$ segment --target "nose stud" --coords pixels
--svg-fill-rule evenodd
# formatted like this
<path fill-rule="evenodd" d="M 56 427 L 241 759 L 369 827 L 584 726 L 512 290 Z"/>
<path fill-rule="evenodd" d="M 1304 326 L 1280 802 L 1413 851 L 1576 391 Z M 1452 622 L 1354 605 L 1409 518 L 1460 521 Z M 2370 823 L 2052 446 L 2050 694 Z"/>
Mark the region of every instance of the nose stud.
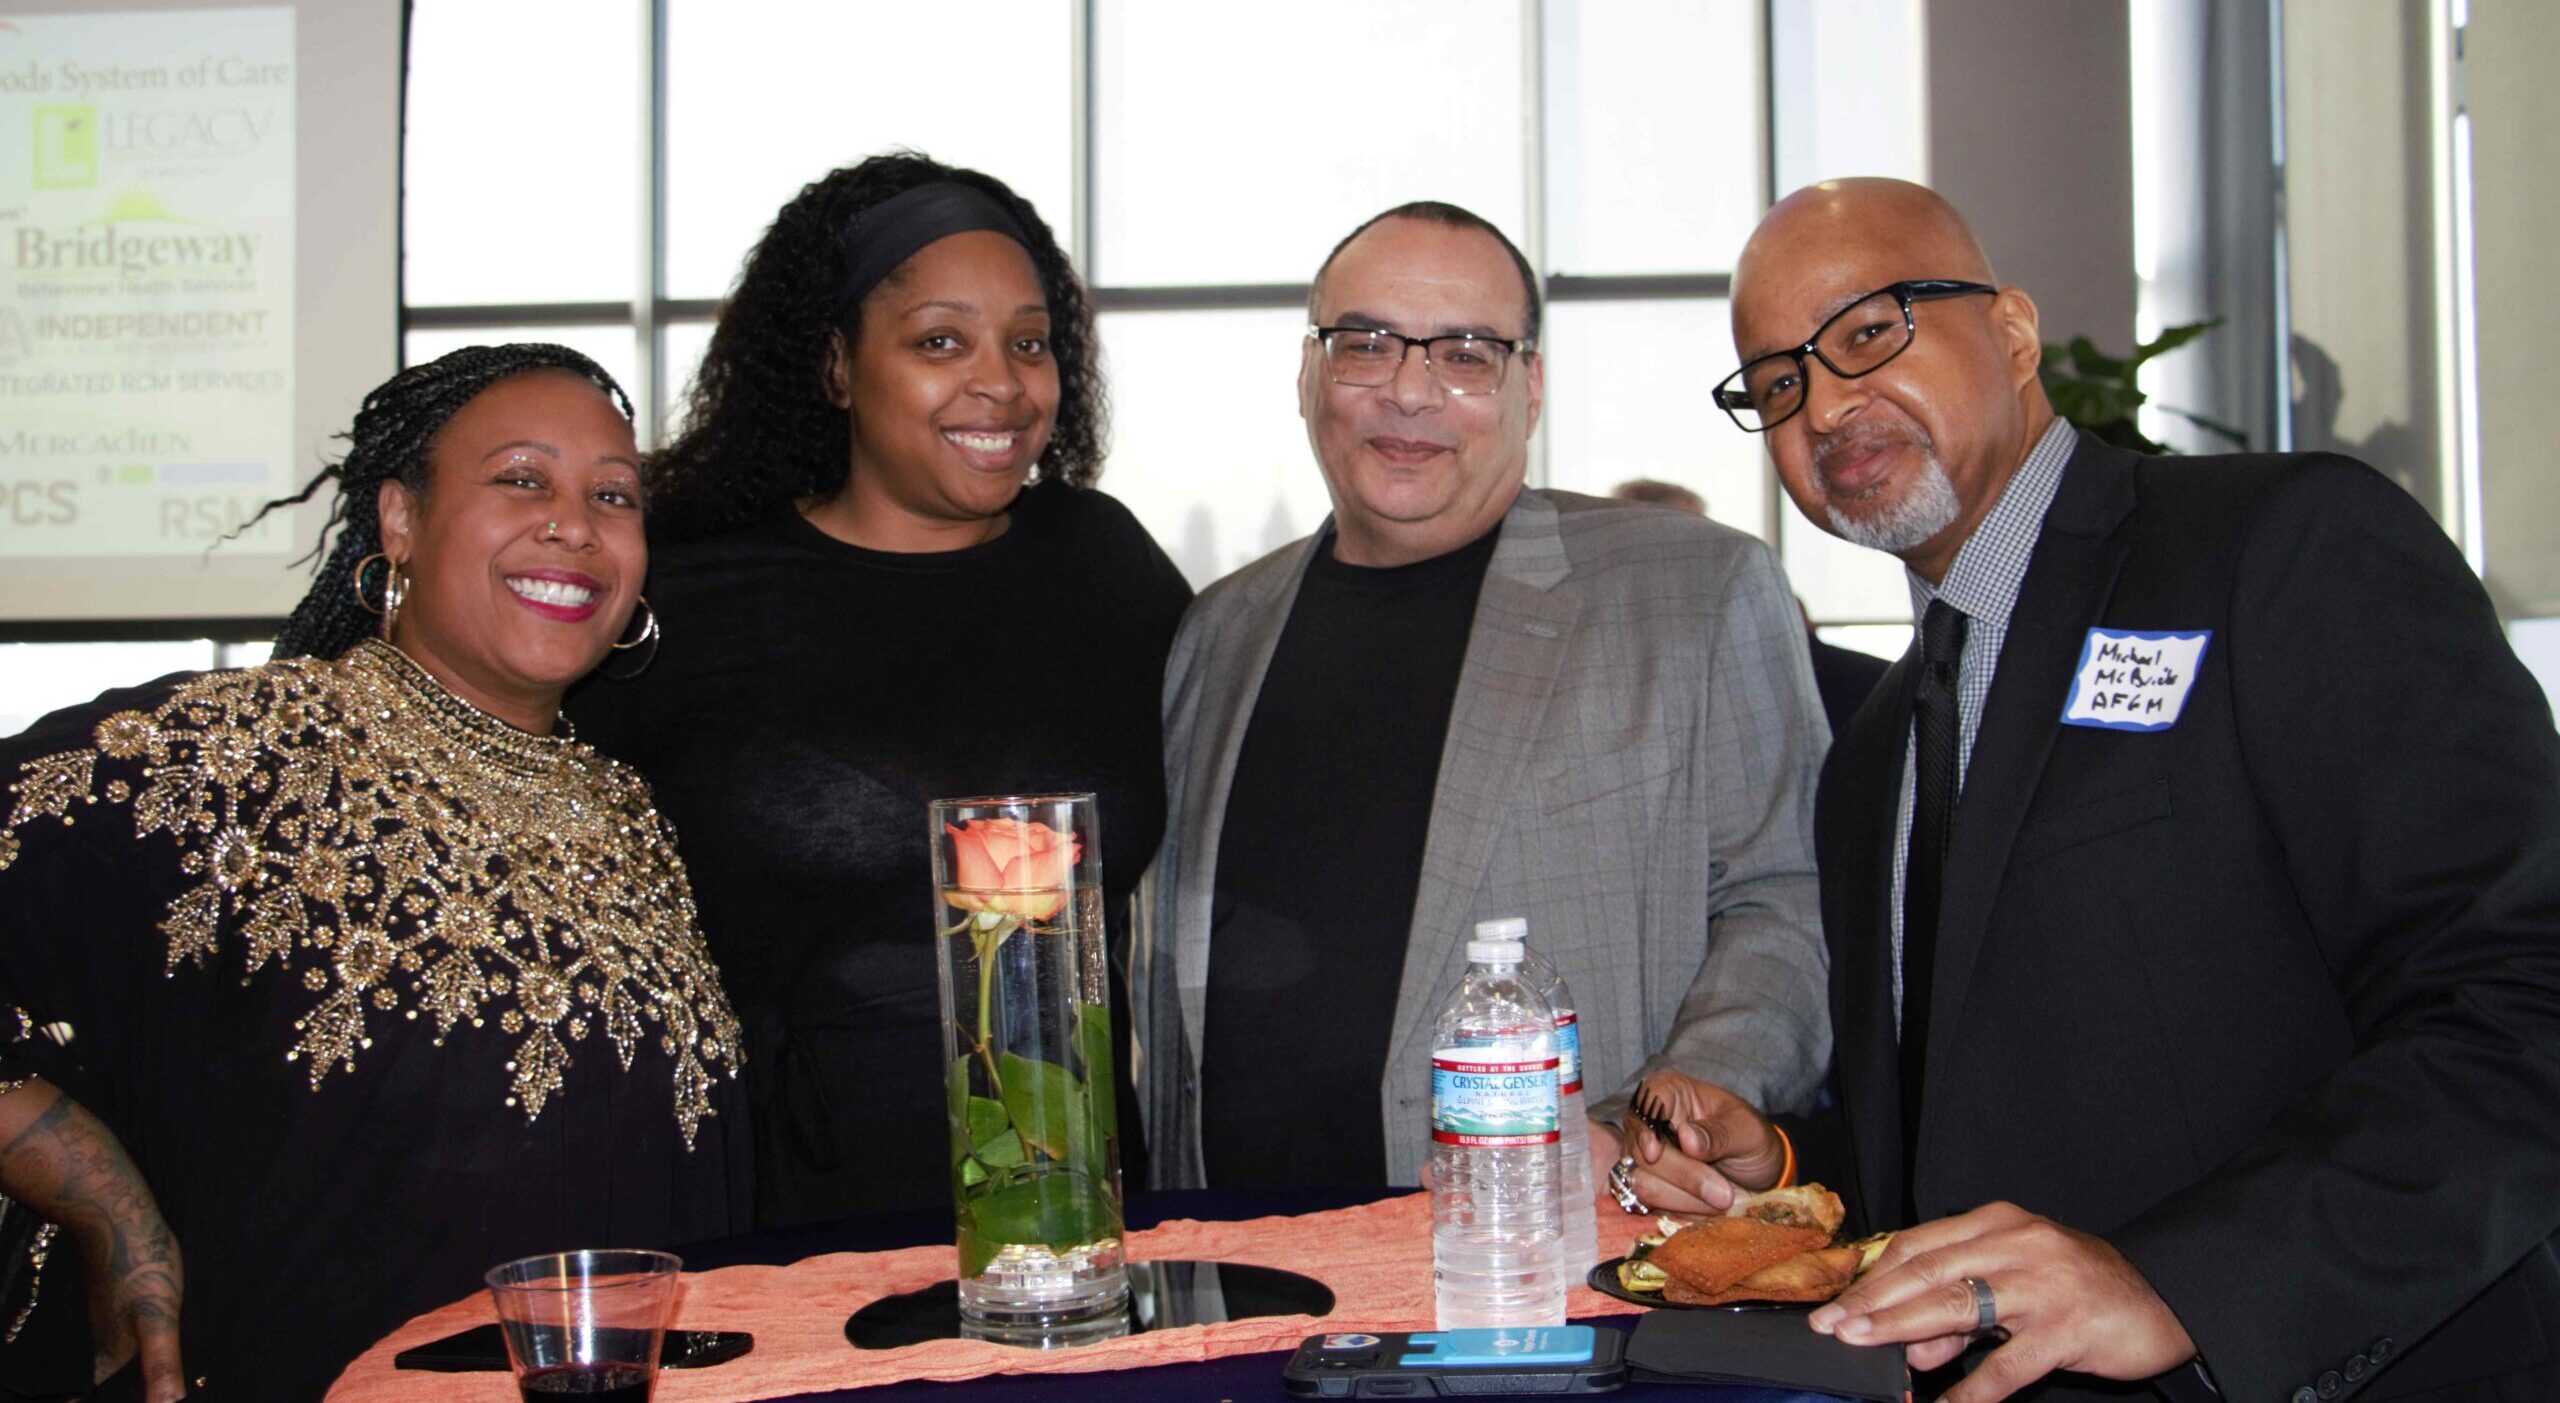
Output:
<path fill-rule="evenodd" d="M 547 521 L 545 527 L 545 532 L 540 539 L 545 541 L 558 540 L 559 526 L 558 521 Z"/>

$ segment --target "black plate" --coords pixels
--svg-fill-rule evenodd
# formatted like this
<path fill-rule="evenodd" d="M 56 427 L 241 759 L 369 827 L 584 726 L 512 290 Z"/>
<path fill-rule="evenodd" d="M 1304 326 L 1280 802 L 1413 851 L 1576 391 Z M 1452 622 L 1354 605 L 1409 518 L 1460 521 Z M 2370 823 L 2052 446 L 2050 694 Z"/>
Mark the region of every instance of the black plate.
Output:
<path fill-rule="evenodd" d="M 1819 1302 L 1738 1301 L 1712 1305 L 1696 1305 L 1669 1301 L 1658 1293 L 1649 1295 L 1627 1291 L 1618 1279 L 1618 1268 L 1627 1259 L 1623 1256 L 1602 1261 L 1593 1267 L 1586 1278 L 1586 1284 L 1596 1291 L 1619 1300 L 1651 1308 L 1739 1312 L 1810 1311 Z"/>

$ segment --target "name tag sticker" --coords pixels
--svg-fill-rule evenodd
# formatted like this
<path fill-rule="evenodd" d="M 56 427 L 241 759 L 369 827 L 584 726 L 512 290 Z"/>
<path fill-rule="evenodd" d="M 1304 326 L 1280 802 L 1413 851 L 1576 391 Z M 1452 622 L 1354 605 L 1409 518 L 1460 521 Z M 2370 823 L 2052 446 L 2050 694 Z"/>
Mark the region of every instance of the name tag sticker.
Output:
<path fill-rule="evenodd" d="M 2155 732 L 2171 728 L 2179 718 L 2211 635 L 2209 630 L 2189 633 L 2133 631 L 2092 628 L 2088 634 L 2062 718 L 2064 724 L 2139 732 Z"/>

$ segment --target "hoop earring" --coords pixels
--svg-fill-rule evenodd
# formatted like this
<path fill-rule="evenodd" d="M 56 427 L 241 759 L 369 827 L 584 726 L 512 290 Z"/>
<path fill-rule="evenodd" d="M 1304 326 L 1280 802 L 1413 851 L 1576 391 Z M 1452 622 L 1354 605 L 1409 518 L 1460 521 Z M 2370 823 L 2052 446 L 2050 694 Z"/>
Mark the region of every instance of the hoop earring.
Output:
<path fill-rule="evenodd" d="M 644 596 L 637 596 L 639 606 L 646 621 L 639 635 L 628 642 L 617 641 L 610 646 L 617 651 L 626 651 L 654 641 L 659 637 L 659 622 Z"/>
<path fill-rule="evenodd" d="M 599 668 L 599 674 L 617 682 L 628 682 L 646 672 L 656 657 L 661 634 L 658 618 L 642 596 L 638 602 L 645 615 L 646 621 L 639 635 L 628 642 L 615 642 L 611 646 L 614 651 L 626 651 L 638 648 L 644 643 L 650 645 L 647 652 L 627 671 L 614 672 Z"/>
<path fill-rule="evenodd" d="M 377 551 L 360 558 L 351 572 L 351 586 L 356 601 L 365 612 L 380 617 L 384 612 L 383 608 L 366 598 L 363 588 L 363 581 L 366 570 L 376 561 L 383 561 L 388 567 L 389 561 L 386 553 Z M 389 581 L 386 577 L 385 588 L 387 594 Z"/>
<path fill-rule="evenodd" d="M 384 602 L 381 611 L 381 637 L 386 643 L 391 640 L 397 617 L 409 591 L 410 580 L 404 564 L 392 562 L 386 575 L 383 594 Z"/>

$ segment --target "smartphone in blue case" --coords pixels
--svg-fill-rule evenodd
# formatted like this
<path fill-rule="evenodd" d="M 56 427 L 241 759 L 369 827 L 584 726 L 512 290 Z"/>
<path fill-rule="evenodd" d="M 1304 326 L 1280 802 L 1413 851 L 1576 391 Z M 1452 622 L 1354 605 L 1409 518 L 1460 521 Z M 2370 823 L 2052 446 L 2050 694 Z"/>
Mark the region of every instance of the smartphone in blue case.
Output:
<path fill-rule="evenodd" d="M 1588 1394 L 1615 1390 L 1625 1382 L 1624 1335 L 1615 1330 L 1571 1325 L 1506 1329 L 1465 1329 L 1425 1332 L 1337 1333 L 1311 1336 L 1304 1340 L 1283 1370 L 1283 1381 L 1292 1396 L 1354 1398 L 1484 1395 Z"/>

